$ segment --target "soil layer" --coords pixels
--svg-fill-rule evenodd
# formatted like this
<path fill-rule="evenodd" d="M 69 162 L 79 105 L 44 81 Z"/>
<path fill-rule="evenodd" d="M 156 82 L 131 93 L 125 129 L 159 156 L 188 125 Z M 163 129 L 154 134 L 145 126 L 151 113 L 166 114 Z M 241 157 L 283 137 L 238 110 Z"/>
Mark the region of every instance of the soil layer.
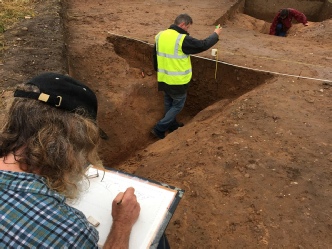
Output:
<path fill-rule="evenodd" d="M 97 94 L 100 103 L 98 121 L 111 139 L 102 143 L 100 151 L 105 165 L 176 186 L 186 191 L 166 231 L 172 248 L 329 248 L 332 244 L 332 183 L 331 81 L 332 77 L 332 18 L 317 23 L 309 19 L 309 27 L 294 23 L 286 39 L 268 35 L 269 22 L 252 17 L 243 13 L 244 2 L 231 0 L 219 1 L 144 1 L 130 0 L 126 1 L 66 0 L 61 1 L 47 0 L 36 2 L 34 18 L 24 20 L 5 33 L 7 49 L 1 55 L 0 103 L 2 120 L 16 84 L 41 72 L 48 71 L 66 72 L 89 85 Z M 156 78 L 151 59 L 154 37 L 159 31 L 167 28 L 178 14 L 184 12 L 189 13 L 195 22 L 190 31 L 193 37 L 203 39 L 213 32 L 215 24 L 222 23 L 223 29 L 220 40 L 213 48 L 218 49 L 218 63 L 210 50 L 192 57 L 194 74 L 186 105 L 178 119 L 186 124 L 161 140 L 156 140 L 149 135 L 150 130 L 163 114 L 163 94 L 157 91 Z"/>

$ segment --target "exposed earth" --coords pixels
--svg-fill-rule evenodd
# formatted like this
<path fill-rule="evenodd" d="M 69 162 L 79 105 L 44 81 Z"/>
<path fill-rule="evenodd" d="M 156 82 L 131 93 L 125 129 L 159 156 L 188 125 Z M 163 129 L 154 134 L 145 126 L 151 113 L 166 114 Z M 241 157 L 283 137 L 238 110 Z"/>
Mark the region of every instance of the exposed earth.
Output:
<path fill-rule="evenodd" d="M 309 19 L 309 26 L 295 23 L 286 38 L 267 35 L 270 23 L 245 14 L 243 1 L 228 0 L 220 1 L 176 1 L 152 0 L 142 1 L 46 0 L 35 3 L 35 15 L 20 22 L 14 27 L 5 32 L 6 49 L 0 56 L 0 90 L 1 122 L 10 101 L 15 85 L 41 72 L 52 71 L 67 73 L 88 84 L 97 94 L 100 103 L 98 121 L 111 139 L 102 142 L 100 151 L 105 165 L 176 186 L 186 191 L 166 231 L 171 248 L 331 248 L 332 242 L 332 92 L 332 13 L 327 13 L 327 19 L 318 21 Z M 211 55 L 211 50 L 192 57 L 194 74 L 185 108 L 178 119 L 186 124 L 160 141 L 150 136 L 150 130 L 163 114 L 162 93 L 157 91 L 156 76 L 152 66 L 152 48 L 154 37 L 159 31 L 167 28 L 179 13 L 189 13 L 195 22 L 190 31 L 193 37 L 203 39 L 213 32 L 214 26 L 220 23 L 223 28 L 220 40 L 213 48 L 218 49 L 217 59 Z M 331 9 L 330 1 L 310 1 L 325 3 L 325 7 Z M 298 1 L 296 8 L 300 8 L 307 1 Z"/>

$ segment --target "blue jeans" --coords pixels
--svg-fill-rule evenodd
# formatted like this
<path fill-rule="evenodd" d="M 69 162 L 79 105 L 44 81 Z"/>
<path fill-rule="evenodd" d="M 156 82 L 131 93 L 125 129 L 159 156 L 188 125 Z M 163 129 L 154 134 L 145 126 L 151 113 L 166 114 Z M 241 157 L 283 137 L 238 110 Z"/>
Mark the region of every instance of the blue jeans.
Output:
<path fill-rule="evenodd" d="M 276 31 L 275 34 L 276 36 L 280 36 L 285 37 L 286 35 L 286 33 L 283 29 L 283 25 L 282 23 L 278 23 L 276 27 Z"/>
<path fill-rule="evenodd" d="M 156 132 L 160 135 L 164 135 L 164 133 L 168 130 L 170 126 L 176 122 L 176 118 L 177 114 L 179 114 L 183 108 L 187 97 L 187 93 L 182 94 L 178 95 L 169 94 L 165 92 L 164 93 L 164 102 L 165 114 L 163 118 L 156 124 L 154 128 Z"/>

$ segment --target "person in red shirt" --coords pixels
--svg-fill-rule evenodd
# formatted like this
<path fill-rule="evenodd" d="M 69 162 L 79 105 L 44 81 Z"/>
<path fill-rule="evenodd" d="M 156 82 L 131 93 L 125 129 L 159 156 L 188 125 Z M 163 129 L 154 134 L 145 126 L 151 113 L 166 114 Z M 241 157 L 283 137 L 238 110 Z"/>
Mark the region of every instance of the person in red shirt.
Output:
<path fill-rule="evenodd" d="M 302 23 L 304 24 L 302 25 L 308 26 L 307 17 L 302 13 L 294 9 L 290 8 L 285 8 L 287 9 L 281 9 L 274 18 L 270 27 L 270 35 L 283 36 L 285 37 L 287 35 L 287 31 L 291 28 L 292 24 L 292 19 L 294 18 L 297 22 Z"/>

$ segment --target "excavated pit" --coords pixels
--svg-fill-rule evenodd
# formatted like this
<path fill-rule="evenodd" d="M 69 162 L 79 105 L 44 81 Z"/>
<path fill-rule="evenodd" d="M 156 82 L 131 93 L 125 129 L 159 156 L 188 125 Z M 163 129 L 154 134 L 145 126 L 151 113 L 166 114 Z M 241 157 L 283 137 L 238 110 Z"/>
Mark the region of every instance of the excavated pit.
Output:
<path fill-rule="evenodd" d="M 197 56 L 191 56 L 193 71 L 192 81 L 188 93 L 188 98 L 184 110 L 183 119 L 188 120 L 194 116 L 203 109 L 220 100 L 231 100 L 235 99 L 249 91 L 264 83 L 273 76 L 269 73 L 261 72 L 256 71 L 227 64 L 223 62 Z M 151 70 L 153 68 L 152 61 L 152 56 L 153 46 L 145 42 L 115 35 L 107 37 L 107 41 L 113 44 L 116 54 L 125 59 L 131 67 L 142 69 L 146 72 L 153 73 L 152 77 L 156 78 L 155 72 Z"/>
<path fill-rule="evenodd" d="M 115 35 L 109 35 L 107 38 L 108 43 L 107 47 L 114 50 L 114 52 L 119 59 L 125 66 L 127 71 L 134 72 L 136 76 L 122 84 L 127 84 L 126 89 L 126 99 L 122 101 L 123 103 L 112 109 L 105 103 L 104 98 L 101 98 L 101 112 L 99 116 L 102 117 L 99 121 L 104 129 L 111 135 L 111 142 L 103 142 L 101 150 L 102 158 L 106 161 L 112 161 L 112 165 L 122 162 L 133 155 L 138 151 L 145 148 L 155 140 L 150 137 L 149 131 L 163 113 L 162 94 L 157 92 L 156 79 L 156 74 L 153 69 L 152 60 L 153 45 L 137 40 L 126 37 Z M 219 101 L 223 101 L 224 106 L 240 96 L 254 89 L 273 77 L 272 74 L 234 66 L 223 62 L 192 55 L 193 74 L 193 78 L 188 91 L 188 96 L 186 104 L 179 117 L 187 126 L 193 117 L 206 108 Z M 123 129 L 123 123 L 132 124 L 129 130 Z M 139 77 L 141 71 L 145 71 L 145 78 Z M 101 49 L 100 54 L 105 47 L 104 45 Z M 90 58 L 94 55 L 85 55 Z"/>
<path fill-rule="evenodd" d="M 163 112 L 162 94 L 157 92 L 156 79 L 156 74 L 153 69 L 152 60 L 153 45 L 141 40 L 109 33 L 106 44 L 94 44 L 87 48 L 84 54 L 72 54 L 68 50 L 68 67 L 71 74 L 81 79 L 88 79 L 93 77 L 96 81 L 94 87 L 100 100 L 99 122 L 101 126 L 110 136 L 110 141 L 103 142 L 101 148 L 101 154 L 104 161 L 115 165 L 133 156 L 136 152 L 145 148 L 155 141 L 150 136 L 150 130 L 156 122 L 160 119 Z M 188 91 L 188 98 L 184 109 L 179 116 L 180 120 L 187 124 L 200 112 L 211 105 L 222 100 L 225 107 L 230 102 L 270 80 L 274 75 L 270 73 L 234 65 L 208 58 L 192 56 L 193 72 L 193 77 L 191 85 Z M 235 2 L 229 10 L 220 17 L 216 19 L 215 24 L 228 22 L 239 14 L 251 15 L 255 20 L 266 23 L 263 19 L 271 21 L 276 12 L 283 6 L 281 2 L 277 4 L 270 1 L 240 1 Z M 327 1 L 304 1 L 313 3 L 309 17 L 319 19 L 328 18 L 331 13 L 317 15 L 324 8 L 328 9 L 332 5 Z M 257 26 L 256 32 L 267 33 L 264 29 Z M 298 8 L 301 12 L 306 5 L 302 3 Z M 142 70 L 145 74 L 144 80 L 140 76 Z M 111 67 L 116 63 L 116 71 Z M 100 92 L 98 88 L 103 88 L 105 92 Z"/>
<path fill-rule="evenodd" d="M 296 0 L 291 0 L 287 1 L 283 0 L 238 0 L 228 11 L 214 22 L 215 25 L 220 24 L 220 23 L 224 25 L 231 20 L 233 24 L 237 25 L 237 20 L 236 16 L 243 14 L 252 17 L 251 24 L 245 25 L 248 30 L 253 30 L 260 33 L 267 34 L 269 33 L 269 28 L 273 19 L 280 9 L 285 8 L 292 8 L 296 9 L 305 14 L 309 21 L 314 22 L 321 22 L 328 19 L 332 18 L 332 0 L 304 0 L 300 1 Z M 295 19 L 293 22 L 296 23 Z"/>
<path fill-rule="evenodd" d="M 249 1 L 244 1 L 243 13 L 251 16 L 255 18 L 271 22 L 273 18 L 278 11 L 283 8 L 293 8 L 305 13 L 309 21 L 316 22 L 323 21 L 332 17 L 332 5 L 331 0 L 305 0 L 301 1 L 295 0 L 290 0 L 286 1 L 280 0 L 251 0 Z"/>

